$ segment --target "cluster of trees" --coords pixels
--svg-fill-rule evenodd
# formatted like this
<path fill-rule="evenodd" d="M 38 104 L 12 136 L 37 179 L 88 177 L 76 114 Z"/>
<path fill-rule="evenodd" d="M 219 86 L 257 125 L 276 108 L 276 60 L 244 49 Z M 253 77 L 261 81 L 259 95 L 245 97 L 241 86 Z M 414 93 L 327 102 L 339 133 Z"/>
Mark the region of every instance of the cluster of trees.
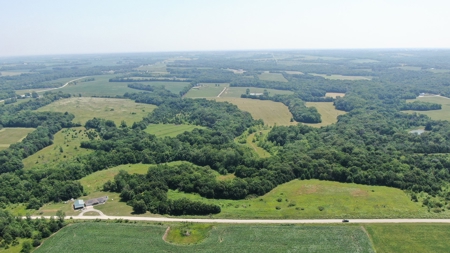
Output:
<path fill-rule="evenodd" d="M 197 201 L 192 201 L 185 198 L 181 199 L 173 200 L 168 199 L 167 192 L 169 188 L 174 189 L 177 187 L 175 180 L 184 181 L 190 183 L 187 177 L 189 172 L 195 172 L 192 165 L 185 164 L 175 168 L 161 165 L 154 168 L 150 168 L 146 175 L 139 175 L 137 174 L 131 175 L 124 171 L 119 172 L 119 174 L 115 176 L 114 181 L 108 181 L 102 188 L 106 191 L 110 191 L 119 192 L 122 201 L 126 201 L 128 205 L 132 206 L 135 213 L 144 213 L 147 211 L 160 214 L 181 215 L 204 215 L 220 213 L 221 210 L 219 206 L 211 204 L 207 204 Z M 200 173 L 195 173 L 200 176 L 204 176 Z M 192 174 L 189 175 L 192 179 Z"/>
<path fill-rule="evenodd" d="M 442 105 L 440 104 L 425 102 L 419 101 L 415 101 L 410 103 L 404 103 L 406 104 L 402 105 L 400 109 L 403 110 L 412 110 L 423 111 L 434 110 L 438 110 L 442 109 Z"/>
<path fill-rule="evenodd" d="M 65 226 L 66 224 L 64 220 L 65 215 L 62 211 L 58 211 L 56 218 L 52 217 L 48 220 L 43 217 L 39 219 L 33 219 L 29 216 L 24 217 L 15 217 L 8 211 L 0 209 L 0 247 L 5 249 L 19 244 L 18 238 L 26 238 L 33 239 L 31 244 L 28 240 L 23 243 L 21 253 L 29 253 L 35 247 L 40 246 L 41 241 Z"/>

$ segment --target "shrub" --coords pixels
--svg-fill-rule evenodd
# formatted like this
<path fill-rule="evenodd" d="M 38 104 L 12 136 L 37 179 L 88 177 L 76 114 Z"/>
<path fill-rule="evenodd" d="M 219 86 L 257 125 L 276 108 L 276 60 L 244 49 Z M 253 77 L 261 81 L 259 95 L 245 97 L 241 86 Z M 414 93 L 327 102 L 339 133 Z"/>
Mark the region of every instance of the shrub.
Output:
<path fill-rule="evenodd" d="M 319 211 L 323 211 L 325 208 L 322 206 L 320 206 L 318 207 Z"/>
<path fill-rule="evenodd" d="M 278 198 L 277 201 L 278 202 L 282 202 L 282 198 Z"/>
<path fill-rule="evenodd" d="M 276 206 L 276 210 L 280 210 L 282 208 L 280 206 Z"/>

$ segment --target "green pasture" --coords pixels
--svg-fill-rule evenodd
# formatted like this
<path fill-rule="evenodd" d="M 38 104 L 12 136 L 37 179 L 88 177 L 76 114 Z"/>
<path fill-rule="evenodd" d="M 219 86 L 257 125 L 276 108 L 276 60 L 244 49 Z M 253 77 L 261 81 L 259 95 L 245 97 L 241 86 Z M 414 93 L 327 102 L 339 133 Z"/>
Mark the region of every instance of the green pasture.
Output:
<path fill-rule="evenodd" d="M 194 231 L 202 232 L 206 238 L 198 243 L 180 245 L 164 241 L 163 236 L 168 226 L 174 226 L 170 224 L 164 225 L 93 222 L 79 222 L 66 227 L 45 241 L 35 252 L 44 252 L 48 253 L 57 252 L 93 252 L 97 253 L 106 252 L 110 253 L 117 252 L 172 252 L 228 252 L 319 252 L 323 253 L 330 252 L 334 253 L 345 252 L 373 252 L 373 246 L 361 227 L 355 226 L 289 226 L 271 225 L 267 226 L 257 225 L 220 225 L 193 227 Z"/>
<path fill-rule="evenodd" d="M 138 71 L 143 71 L 148 72 L 155 73 L 163 75 L 165 74 L 169 74 L 169 72 L 167 72 L 166 64 L 162 63 L 157 63 L 155 64 L 147 65 L 143 65 L 137 68 Z"/>
<path fill-rule="evenodd" d="M 85 133 L 85 127 L 77 127 L 75 128 L 63 129 L 56 133 L 54 136 L 53 144 L 42 149 L 27 158 L 23 159 L 24 169 L 36 168 L 45 167 L 50 165 L 54 165 L 62 161 L 67 161 L 79 155 L 87 154 L 93 151 L 79 147 L 82 141 L 88 141 L 89 139 Z"/>
<path fill-rule="evenodd" d="M 309 73 L 310 75 L 322 77 L 326 79 L 335 80 L 371 80 L 372 78 L 373 77 L 367 76 L 356 76 L 338 75 L 329 75 L 323 74 Z"/>
<path fill-rule="evenodd" d="M 27 135 L 35 130 L 34 128 L 4 128 L 0 129 L 0 150 L 8 148 L 10 145 L 19 142 L 27 136 Z"/>
<path fill-rule="evenodd" d="M 216 97 L 222 92 L 224 88 L 229 86 L 229 84 L 227 83 L 202 83 L 198 86 L 194 87 L 190 89 L 188 93 L 186 93 L 184 97 L 191 98 L 201 98 Z"/>
<path fill-rule="evenodd" d="M 292 91 L 282 90 L 270 89 L 251 87 L 230 87 L 226 89 L 226 91 L 219 97 L 224 98 L 240 98 L 242 94 L 246 94 L 246 90 L 249 89 L 251 94 L 252 93 L 263 93 L 266 89 L 272 97 L 272 95 L 281 94 L 281 95 L 285 94 L 289 95 L 294 93 Z"/>
<path fill-rule="evenodd" d="M 135 122 L 141 121 L 143 117 L 147 115 L 157 107 L 153 105 L 138 103 L 128 99 L 105 98 L 85 97 L 70 97 L 72 98 L 63 99 L 56 101 L 46 106 L 39 108 L 38 111 L 67 112 L 74 114 L 76 118 L 72 121 L 85 125 L 86 121 L 95 117 L 112 120 L 118 125 L 120 124 L 122 120 L 126 122 L 129 127 Z"/>
<path fill-rule="evenodd" d="M 155 135 L 159 137 L 174 137 L 186 131 L 190 132 L 196 128 L 200 129 L 205 127 L 200 126 L 192 125 L 179 124 L 181 125 L 171 124 L 149 124 L 145 130 L 145 132 Z"/>
<path fill-rule="evenodd" d="M 381 186 L 371 186 L 347 183 L 313 180 L 294 180 L 277 187 L 263 196 L 242 200 L 226 200 L 208 199 L 201 197 L 197 194 L 190 194 L 169 190 L 168 196 L 172 199 L 187 198 L 221 206 L 221 213 L 214 215 L 215 218 L 276 219 L 346 218 L 409 218 L 446 217 L 450 216 L 448 212 L 436 214 L 428 212 L 427 207 L 422 207 L 421 203 L 413 202 L 407 194 L 399 189 Z"/>
<path fill-rule="evenodd" d="M 258 75 L 258 76 L 260 80 L 270 81 L 277 82 L 288 82 L 281 73 L 276 73 L 264 72 Z"/>
<path fill-rule="evenodd" d="M 265 125 L 273 126 L 274 125 L 294 125 L 298 123 L 294 122 L 291 122 L 292 116 L 287 106 L 280 102 L 275 102 L 267 100 L 248 99 L 244 98 L 237 98 L 227 97 L 223 98 L 222 97 L 214 99 L 218 102 L 227 102 L 231 103 L 235 105 L 241 110 L 246 111 L 250 113 L 254 119 L 262 119 Z"/>
<path fill-rule="evenodd" d="M 450 224 L 366 224 L 364 226 L 370 235 L 373 242 L 378 253 L 403 252 L 412 252 L 417 253 L 421 252 L 426 253 L 440 253 L 449 252 L 450 246 L 449 238 L 450 238 Z"/>
<path fill-rule="evenodd" d="M 307 107 L 314 107 L 317 109 L 321 116 L 322 121 L 323 122 L 314 124 L 308 123 L 304 123 L 305 125 L 309 125 L 315 127 L 317 127 L 326 126 L 337 122 L 337 117 L 346 113 L 345 111 L 341 111 L 336 109 L 333 104 L 333 102 L 307 102 L 305 103 Z"/>
<path fill-rule="evenodd" d="M 402 112 L 409 113 L 415 113 L 424 114 L 428 116 L 434 120 L 449 120 L 450 122 L 450 99 L 445 97 L 437 96 L 426 96 L 424 97 L 419 97 L 415 99 L 409 100 L 406 101 L 409 102 L 418 101 L 427 102 L 440 104 L 442 105 L 442 109 L 441 110 L 419 111 L 411 111 L 413 110 L 404 111 Z"/>

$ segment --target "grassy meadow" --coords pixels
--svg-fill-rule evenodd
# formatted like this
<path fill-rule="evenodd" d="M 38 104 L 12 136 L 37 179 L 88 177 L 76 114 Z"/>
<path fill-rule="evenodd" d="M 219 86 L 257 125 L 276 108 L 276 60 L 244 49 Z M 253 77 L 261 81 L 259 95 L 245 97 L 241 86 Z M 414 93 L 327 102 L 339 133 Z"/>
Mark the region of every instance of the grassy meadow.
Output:
<path fill-rule="evenodd" d="M 27 135 L 35 130 L 34 128 L 3 128 L 1 129 L 0 130 L 0 150 L 5 149 L 6 149 L 12 144 L 19 142 L 27 136 Z"/>
<path fill-rule="evenodd" d="M 336 110 L 333 104 L 333 102 L 307 102 L 305 103 L 307 107 L 316 107 L 321 116 L 322 122 L 317 124 L 305 123 L 303 124 L 311 126 L 316 127 L 326 126 L 337 122 L 337 117 L 346 113 L 345 111 Z"/>
<path fill-rule="evenodd" d="M 203 98 L 216 97 L 222 92 L 224 88 L 229 86 L 229 84 L 227 83 L 216 83 L 219 84 L 213 83 L 201 83 L 199 87 L 190 89 L 188 93 L 186 93 L 184 97 L 191 98 Z"/>
<path fill-rule="evenodd" d="M 195 232 L 189 240 L 195 240 L 195 236 L 204 239 L 191 245 L 170 243 L 164 241 L 163 236 L 167 227 L 174 225 L 133 224 L 96 222 L 77 223 L 66 227 L 45 241 L 35 252 L 44 252 L 48 253 L 55 252 L 94 252 L 98 253 L 105 252 L 111 253 L 116 252 L 148 252 L 150 248 L 152 252 L 238 252 L 319 252 L 323 253 L 330 252 L 334 253 L 345 252 L 374 252 L 372 244 L 360 226 L 290 226 L 228 225 L 201 226 L 187 225 Z M 170 232 L 166 239 L 172 239 Z M 181 237 L 178 232 L 175 237 Z"/>
<path fill-rule="evenodd" d="M 281 73 L 276 73 L 264 72 L 260 74 L 259 73 L 258 78 L 261 80 L 269 81 L 280 82 L 288 82 Z"/>
<path fill-rule="evenodd" d="M 309 73 L 310 75 L 324 77 L 322 78 L 333 80 L 371 80 L 372 78 L 373 77 L 365 76 L 354 76 L 336 75 L 329 75 L 323 74 Z"/>
<path fill-rule="evenodd" d="M 217 204 L 221 206 L 222 212 L 213 216 L 216 218 L 236 218 L 249 219 L 253 218 L 294 219 L 329 218 L 381 218 L 432 217 L 448 217 L 446 212 L 438 214 L 430 213 L 420 203 L 412 202 L 406 193 L 398 189 L 381 186 L 371 186 L 348 183 L 313 180 L 294 180 L 277 187 L 263 196 L 251 199 L 239 200 L 219 200 L 202 198 L 198 195 L 169 190 L 169 198 L 176 199 L 184 197 L 195 200 L 200 200 L 206 203 Z"/>
<path fill-rule="evenodd" d="M 77 128 L 63 129 L 54 135 L 53 144 L 44 148 L 40 150 L 34 154 L 22 160 L 24 165 L 24 168 L 28 169 L 33 168 L 39 168 L 39 166 L 44 166 L 52 164 L 56 164 L 62 161 L 69 160 L 74 157 L 80 155 L 87 154 L 93 151 L 79 147 L 82 141 L 88 141 L 89 139 L 85 133 L 84 134 L 85 128 L 83 127 L 75 127 Z"/>
<path fill-rule="evenodd" d="M 65 93 L 73 94 L 78 96 L 80 94 L 85 97 L 92 96 L 111 96 L 122 95 L 127 92 L 134 93 L 137 91 L 127 87 L 128 83 L 126 82 L 109 82 L 110 78 L 116 77 L 116 75 L 99 75 L 97 76 L 88 76 L 96 79 L 94 81 L 84 82 L 78 82 L 75 84 L 71 84 L 61 89 L 56 90 L 61 91 Z"/>
<path fill-rule="evenodd" d="M 293 94 L 293 92 L 291 91 L 283 90 L 269 89 L 252 87 L 230 87 L 226 89 L 226 91 L 219 97 L 224 98 L 240 98 L 242 94 L 246 93 L 247 88 L 250 90 L 250 93 L 263 93 L 266 89 L 269 93 L 269 95 L 282 94 Z"/>
<path fill-rule="evenodd" d="M 262 119 L 265 125 L 273 126 L 274 125 L 294 125 L 298 123 L 294 122 L 291 122 L 292 115 L 286 106 L 280 102 L 275 102 L 267 100 L 262 100 L 239 98 L 224 98 L 220 97 L 215 99 L 216 101 L 221 102 L 229 102 L 236 105 L 240 109 L 244 111 L 248 111 L 254 119 Z"/>
<path fill-rule="evenodd" d="M 167 124 L 150 124 L 145 130 L 145 132 L 156 135 L 156 136 L 161 137 L 166 137 L 166 136 L 170 137 L 174 137 L 186 131 L 190 132 L 196 128 L 200 129 L 205 127 L 193 125 L 187 125 L 181 124 L 183 125 Z"/>
<path fill-rule="evenodd" d="M 450 122 L 450 99 L 448 98 L 443 97 L 439 96 L 426 96 L 424 97 L 418 97 L 417 99 L 407 100 L 407 102 L 419 101 L 426 102 L 441 104 L 442 105 L 442 109 L 441 110 L 419 111 L 411 111 L 413 110 L 404 111 L 402 112 L 409 113 L 415 113 L 424 114 L 428 116 L 434 120 L 449 120 Z"/>
<path fill-rule="evenodd" d="M 450 238 L 450 224 L 366 224 L 364 226 L 370 235 L 373 242 L 378 253 L 403 252 L 419 252 L 428 253 L 426 252 L 440 253 L 449 252 L 450 244 L 448 238 Z"/>
<path fill-rule="evenodd" d="M 80 123 L 84 125 L 86 121 L 95 117 L 111 120 L 113 120 L 118 126 L 123 119 L 129 127 L 135 122 L 141 121 L 144 116 L 145 116 L 156 108 L 156 106 L 148 104 L 136 103 L 134 101 L 126 99 L 105 98 L 83 97 L 73 97 L 56 101 L 46 106 L 39 108 L 38 111 L 43 111 L 66 112 L 73 113 L 75 116 L 74 122 Z"/>

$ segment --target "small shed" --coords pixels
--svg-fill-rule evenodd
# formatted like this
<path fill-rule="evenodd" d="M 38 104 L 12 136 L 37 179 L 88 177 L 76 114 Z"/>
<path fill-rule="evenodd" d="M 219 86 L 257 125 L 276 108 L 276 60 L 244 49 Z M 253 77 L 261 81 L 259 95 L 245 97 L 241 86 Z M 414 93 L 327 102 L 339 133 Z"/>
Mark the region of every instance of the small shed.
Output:
<path fill-rule="evenodd" d="M 75 210 L 84 208 L 85 207 L 84 202 L 83 200 L 79 199 L 80 200 L 75 200 L 75 201 L 73 205 L 73 206 Z"/>

